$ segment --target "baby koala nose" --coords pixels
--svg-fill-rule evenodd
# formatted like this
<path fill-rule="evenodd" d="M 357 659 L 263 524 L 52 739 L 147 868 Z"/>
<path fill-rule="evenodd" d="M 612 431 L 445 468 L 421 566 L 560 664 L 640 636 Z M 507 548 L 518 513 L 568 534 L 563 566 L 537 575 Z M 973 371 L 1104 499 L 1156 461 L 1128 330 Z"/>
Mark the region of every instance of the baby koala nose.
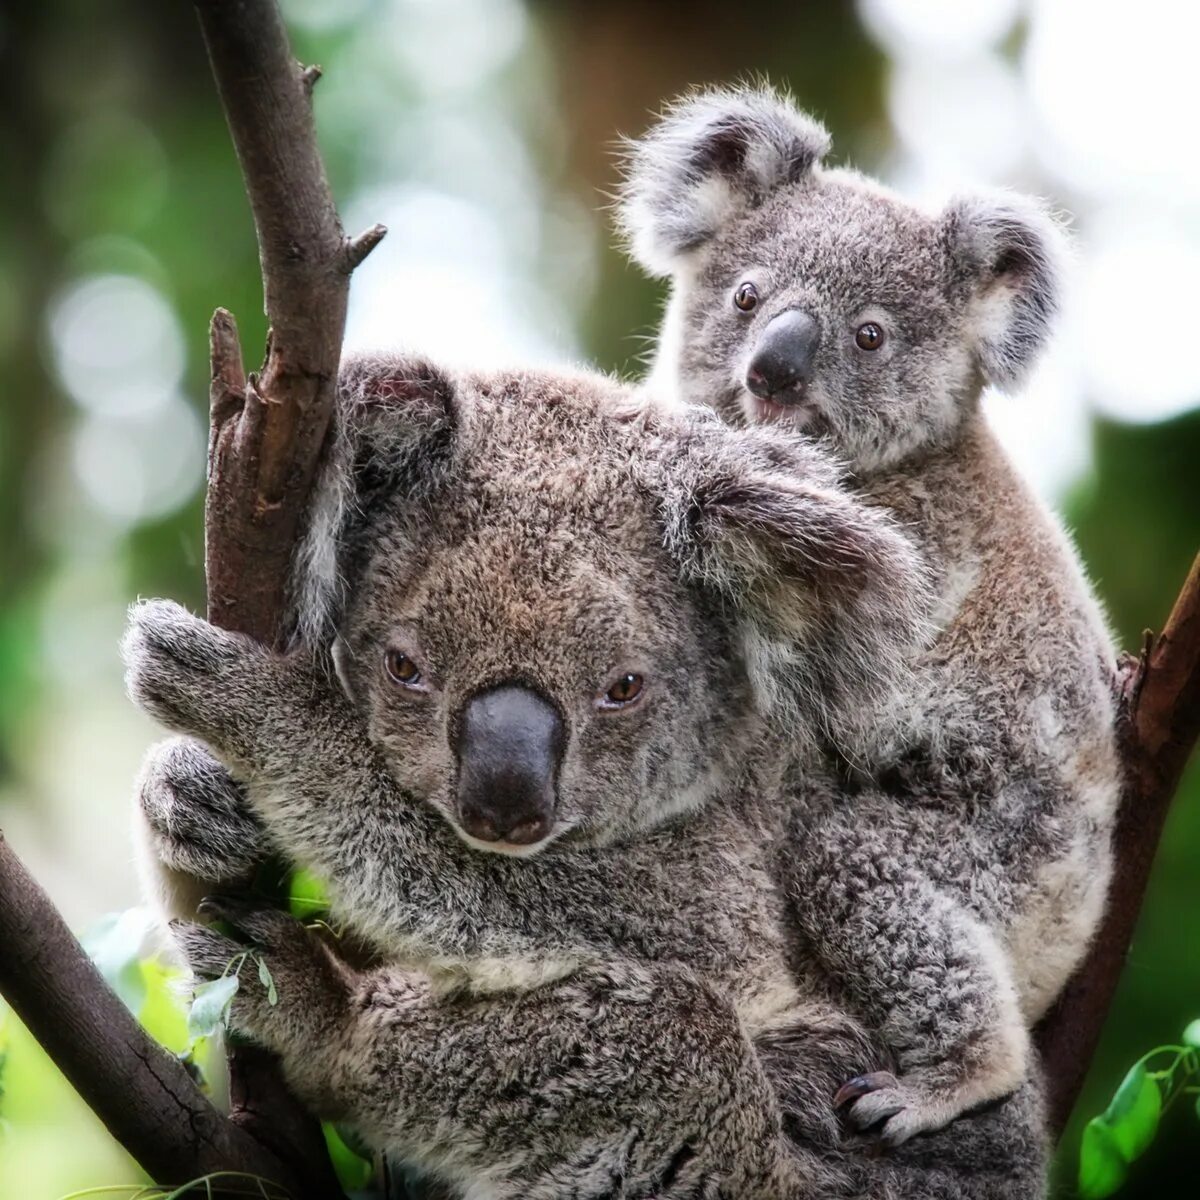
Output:
<path fill-rule="evenodd" d="M 562 720 L 554 706 L 532 689 L 518 685 L 499 685 L 471 696 L 463 710 L 455 746 L 459 766 L 456 798 L 459 822 L 468 834 L 484 842 L 533 845 L 545 839 L 552 830 L 556 804 L 556 779 L 564 741 Z"/>
<path fill-rule="evenodd" d="M 756 348 L 747 371 L 746 386 L 756 396 L 782 404 L 795 403 L 800 399 L 814 372 L 814 361 L 820 342 L 820 330 L 814 318 L 802 310 L 792 309 L 779 314 L 768 323 Z"/>

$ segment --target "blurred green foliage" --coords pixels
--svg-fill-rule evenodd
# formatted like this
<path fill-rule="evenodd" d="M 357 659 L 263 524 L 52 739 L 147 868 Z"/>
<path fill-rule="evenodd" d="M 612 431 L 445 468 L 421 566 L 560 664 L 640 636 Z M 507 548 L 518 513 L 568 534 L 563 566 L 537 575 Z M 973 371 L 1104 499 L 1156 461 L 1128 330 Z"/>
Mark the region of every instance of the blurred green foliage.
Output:
<path fill-rule="evenodd" d="M 0 821 L 82 925 L 111 904 L 98 893 L 131 903 L 135 893 L 121 814 L 138 744 L 151 736 L 122 706 L 115 649 L 123 605 L 140 592 L 202 604 L 202 449 L 188 453 L 182 498 L 144 512 L 112 512 L 89 488 L 139 427 L 133 418 L 75 398 L 64 382 L 55 313 L 79 281 L 117 277 L 139 281 L 160 297 L 184 338 L 181 387 L 199 426 L 206 405 L 206 321 L 218 303 L 236 313 L 251 361 L 265 334 L 252 225 L 190 7 L 142 0 L 45 0 L 0 10 L 0 449 Z M 639 131 L 649 111 L 689 84 L 769 73 L 828 121 L 842 156 L 882 168 L 893 143 L 884 103 L 888 57 L 863 31 L 852 5 L 761 2 L 751 14 L 726 3 L 459 2 L 459 53 L 483 54 L 495 20 L 521 37 L 513 56 L 476 84 L 456 80 L 447 43 L 425 44 L 437 19 L 400 0 L 356 0 L 337 5 L 289 0 L 298 55 L 328 68 L 317 96 L 318 126 L 335 191 L 344 203 L 427 168 L 409 147 L 403 121 L 414 112 L 451 113 L 468 125 L 500 112 L 534 171 L 541 238 L 510 247 L 513 306 L 539 281 L 578 351 L 608 369 L 635 374 L 644 336 L 657 325 L 663 293 L 622 259 L 599 212 L 616 180 L 609 152 L 616 133 Z M 1136 649 L 1143 627 L 1160 625 L 1200 541 L 1200 408 L 1158 426 L 1093 422 L 1090 470 L 1066 498 L 1065 511 L 1124 647 Z M 1174 807 L 1122 986 L 1061 1157 L 1062 1189 L 1073 1187 L 1084 1121 L 1104 1111 L 1129 1067 L 1149 1045 L 1169 1040 L 1200 1012 L 1197 882 L 1200 859 L 1200 771 L 1193 767 Z M 138 1179 L 138 1174 L 11 1016 L 4 1020 L 0 1085 L 0 1195 L 47 1200 L 76 1188 Z M 1194 1185 L 1194 1126 L 1165 1120 L 1123 1184 L 1128 1197 L 1185 1196 Z M 180 1051 L 190 1039 L 163 968 L 126 959 L 115 975 L 156 1035 Z M 365 270 L 397 271 L 404 232 L 398 228 Z M 557 247 L 567 247 L 588 269 L 565 269 Z M 1018 24 L 1003 50 L 1016 54 L 1022 33 Z M 131 746 L 127 758 L 106 759 L 109 746 Z M 584 216 L 557 237 L 565 212 Z"/>

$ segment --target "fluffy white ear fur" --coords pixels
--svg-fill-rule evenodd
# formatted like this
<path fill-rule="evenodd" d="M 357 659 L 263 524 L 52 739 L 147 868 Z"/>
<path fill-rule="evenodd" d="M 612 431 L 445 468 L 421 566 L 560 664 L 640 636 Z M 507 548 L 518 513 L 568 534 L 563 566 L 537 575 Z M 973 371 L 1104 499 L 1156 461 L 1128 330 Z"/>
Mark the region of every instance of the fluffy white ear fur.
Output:
<path fill-rule="evenodd" d="M 963 196 L 951 202 L 943 217 L 951 254 L 977 283 L 977 359 L 988 382 L 1007 390 L 1023 383 L 1048 340 L 1061 304 L 1062 287 L 1071 259 L 1070 245 L 1064 225 L 1045 205 L 1034 199 L 1004 192 Z"/>
<path fill-rule="evenodd" d="M 681 257 L 707 240 L 740 208 L 757 203 L 774 188 L 801 180 L 829 149 L 829 135 L 819 123 L 799 111 L 788 97 L 766 87 L 746 87 L 737 89 L 700 91 L 675 103 L 645 136 L 625 143 L 624 176 L 617 209 L 618 224 L 632 257 L 651 274 L 665 276 L 676 272 Z"/>

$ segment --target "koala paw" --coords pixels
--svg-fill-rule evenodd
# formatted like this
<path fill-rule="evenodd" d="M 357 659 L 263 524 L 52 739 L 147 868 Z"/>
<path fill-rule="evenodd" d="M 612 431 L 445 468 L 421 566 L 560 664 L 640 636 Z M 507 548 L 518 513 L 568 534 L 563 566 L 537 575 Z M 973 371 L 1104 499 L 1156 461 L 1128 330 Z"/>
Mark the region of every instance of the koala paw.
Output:
<path fill-rule="evenodd" d="M 931 1073 L 916 1071 L 898 1078 L 888 1072 L 877 1072 L 853 1078 L 843 1085 L 834 1096 L 834 1108 L 846 1108 L 847 1121 L 858 1131 L 874 1133 L 882 1144 L 892 1147 L 899 1146 L 914 1136 L 939 1130 L 986 1097 L 969 1095 L 962 1085 L 948 1085 L 944 1079 L 934 1079 Z"/>
<path fill-rule="evenodd" d="M 266 655 L 248 639 L 222 631 L 170 601 L 152 600 L 134 604 L 122 646 L 128 692 L 144 710 L 169 727 L 220 745 L 223 733 L 234 728 L 246 711 L 254 712 L 254 696 L 247 694 L 246 672 L 235 669 L 256 650 Z"/>
<path fill-rule="evenodd" d="M 310 1051 L 314 1043 L 331 1037 L 330 1031 L 349 1010 L 350 970 L 337 962 L 323 944 L 297 921 L 277 910 L 238 896 L 207 897 L 199 907 L 203 916 L 226 923 L 234 937 L 207 926 L 177 921 L 171 923 L 172 936 L 193 973 L 200 979 L 215 979 L 236 969 L 240 983 L 231 1008 L 230 1019 L 232 1029 L 281 1052 L 301 1045 Z"/>
<path fill-rule="evenodd" d="M 148 830 L 153 851 L 162 865 L 200 879 L 223 883 L 247 878 L 269 849 L 265 833 L 247 805 L 243 790 L 224 767 L 197 741 L 180 737 L 166 741 L 150 749 L 137 784 L 138 804 Z"/>

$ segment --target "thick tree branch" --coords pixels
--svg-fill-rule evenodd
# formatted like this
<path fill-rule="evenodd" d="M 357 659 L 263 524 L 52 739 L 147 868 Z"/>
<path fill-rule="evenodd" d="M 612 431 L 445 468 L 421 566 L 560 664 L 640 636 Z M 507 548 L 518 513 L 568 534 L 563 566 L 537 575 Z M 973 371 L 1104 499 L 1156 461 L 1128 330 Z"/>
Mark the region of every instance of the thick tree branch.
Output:
<path fill-rule="evenodd" d="M 295 62 L 275 0 L 196 0 L 198 15 L 254 217 L 270 329 L 265 362 L 257 375 L 245 376 L 236 325 L 231 315 L 218 309 L 211 325 L 211 428 L 205 525 L 208 616 L 215 623 L 277 644 L 285 635 L 288 575 L 294 547 L 333 408 L 351 273 L 382 239 L 386 230 L 378 225 L 350 240 L 344 236 L 317 147 L 310 98 L 321 71 Z M 232 1118 L 290 1163 L 304 1164 L 313 1195 L 339 1195 L 316 1123 L 291 1096 L 269 1054 L 240 1047 L 230 1054 Z"/>
<path fill-rule="evenodd" d="M 1087 958 L 1036 1033 L 1047 1075 L 1052 1128 L 1056 1134 L 1062 1131 L 1084 1081 L 1125 961 L 1169 807 L 1200 732 L 1200 559 L 1198 555 L 1162 633 L 1155 638 L 1148 634 L 1140 657 L 1127 656 L 1118 669 L 1119 732 L 1126 783 L 1114 835 L 1115 868 L 1106 915 Z"/>
<path fill-rule="evenodd" d="M 42 888 L 35 882 L 0 833 L 0 990 L 16 1013 L 112 1134 L 156 1181 L 177 1184 L 217 1171 L 240 1171 L 281 1182 L 289 1173 L 265 1148 L 223 1116 L 205 1098 L 182 1063 L 148 1036 L 101 977 Z"/>

